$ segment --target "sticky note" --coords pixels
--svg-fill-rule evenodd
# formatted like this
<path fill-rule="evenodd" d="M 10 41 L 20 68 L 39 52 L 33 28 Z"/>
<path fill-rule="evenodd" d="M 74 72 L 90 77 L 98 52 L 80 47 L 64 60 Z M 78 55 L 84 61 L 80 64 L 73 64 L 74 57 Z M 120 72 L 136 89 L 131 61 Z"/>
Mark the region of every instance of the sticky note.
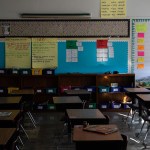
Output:
<path fill-rule="evenodd" d="M 138 51 L 138 56 L 144 56 L 144 51 Z"/>

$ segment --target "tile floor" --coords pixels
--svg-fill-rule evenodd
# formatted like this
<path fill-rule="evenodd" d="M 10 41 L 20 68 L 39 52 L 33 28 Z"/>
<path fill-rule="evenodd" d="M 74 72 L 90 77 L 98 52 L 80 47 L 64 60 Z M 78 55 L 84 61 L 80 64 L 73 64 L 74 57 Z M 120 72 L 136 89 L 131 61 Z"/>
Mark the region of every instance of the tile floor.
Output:
<path fill-rule="evenodd" d="M 36 128 L 34 128 L 30 122 L 30 120 L 25 117 L 25 121 L 24 126 L 29 136 L 29 140 L 22 134 L 22 138 L 24 142 L 24 146 L 20 145 L 20 149 L 23 150 L 75 150 L 75 145 L 71 140 L 71 136 L 66 135 L 66 130 L 64 127 L 64 122 L 60 119 L 64 116 L 63 112 L 52 111 L 50 112 L 34 112 L 33 115 L 36 121 Z M 140 140 L 142 140 L 144 136 L 144 131 L 146 131 L 146 125 L 140 137 L 141 138 L 136 138 L 135 134 L 138 133 L 141 127 L 142 123 L 137 120 L 135 120 L 131 125 L 130 122 L 130 117 L 127 124 L 124 120 L 126 114 L 128 113 L 124 112 L 102 112 L 105 114 L 109 115 L 110 119 L 110 123 L 114 123 L 117 124 L 121 132 L 122 133 L 126 134 L 128 137 L 128 143 L 127 150 L 141 150 L 145 149 L 150 150 L 150 137 L 149 135 L 146 141 L 146 142 L 148 146 L 145 148 Z"/>

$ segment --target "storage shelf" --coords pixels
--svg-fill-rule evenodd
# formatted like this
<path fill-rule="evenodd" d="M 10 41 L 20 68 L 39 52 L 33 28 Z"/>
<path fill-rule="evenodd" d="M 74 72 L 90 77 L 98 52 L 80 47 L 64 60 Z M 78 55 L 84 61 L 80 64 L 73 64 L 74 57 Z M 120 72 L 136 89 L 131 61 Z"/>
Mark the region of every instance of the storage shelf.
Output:
<path fill-rule="evenodd" d="M 85 87 L 83 88 L 90 87 L 95 87 L 96 91 L 92 92 L 91 97 L 92 102 L 98 104 L 105 101 L 107 102 L 110 101 L 118 101 L 122 102 L 124 95 L 125 97 L 125 92 L 115 92 L 99 93 L 98 88 L 101 85 L 110 87 L 111 83 L 118 83 L 119 88 L 120 87 L 134 87 L 135 81 L 135 74 L 108 74 L 110 75 L 102 74 L 69 74 L 49 75 L 10 75 L 0 74 L 0 88 L 4 88 L 5 89 L 9 87 L 17 87 L 21 89 L 27 88 L 31 88 L 36 89 L 34 90 L 40 89 L 44 90 L 48 88 L 56 88 L 56 93 L 54 94 L 52 93 L 48 93 L 44 92 L 43 94 L 37 96 L 37 103 L 41 103 L 47 101 L 47 100 L 51 102 L 52 102 L 52 98 L 55 94 L 59 96 L 63 95 L 61 92 L 60 87 L 66 86 L 77 87 Z M 109 109 L 112 111 L 121 111 L 124 109 Z M 4 93 L 0 93 L 1 96 Z"/>

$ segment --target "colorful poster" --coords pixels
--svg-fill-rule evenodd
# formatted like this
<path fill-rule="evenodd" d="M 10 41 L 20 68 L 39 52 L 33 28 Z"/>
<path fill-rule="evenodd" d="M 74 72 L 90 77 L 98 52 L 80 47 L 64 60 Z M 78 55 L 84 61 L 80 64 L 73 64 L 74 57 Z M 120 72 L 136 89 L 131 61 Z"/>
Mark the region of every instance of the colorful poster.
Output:
<path fill-rule="evenodd" d="M 49 38 L 32 38 L 32 68 L 51 68 L 53 69 L 57 67 L 58 58 L 57 58 L 58 56 L 57 51 L 57 47 L 58 43 L 57 39 Z"/>
<path fill-rule="evenodd" d="M 5 45 L 5 68 L 31 68 L 31 39 L 27 38 L 6 38 Z"/>
<path fill-rule="evenodd" d="M 126 16 L 126 0 L 101 0 L 100 7 L 101 12 L 100 13 L 101 18 L 125 18 Z"/>

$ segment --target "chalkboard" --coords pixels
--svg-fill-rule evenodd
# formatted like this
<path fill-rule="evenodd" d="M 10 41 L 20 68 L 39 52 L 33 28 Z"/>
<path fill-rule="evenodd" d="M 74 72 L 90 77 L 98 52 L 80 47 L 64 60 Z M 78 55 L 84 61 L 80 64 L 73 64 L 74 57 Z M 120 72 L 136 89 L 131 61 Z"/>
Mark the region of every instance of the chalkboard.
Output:
<path fill-rule="evenodd" d="M 114 55 L 113 59 L 109 57 L 108 60 L 109 61 L 97 62 L 97 51 L 96 40 L 88 41 L 90 40 L 83 40 L 85 41 L 81 41 L 83 49 L 82 51 L 78 51 L 78 58 L 77 62 L 66 62 L 66 41 L 59 41 L 58 44 L 58 66 L 55 71 L 56 74 L 63 73 L 103 73 L 108 71 L 113 72 L 113 71 L 117 71 L 120 73 L 128 73 L 128 41 L 118 41 L 120 40 L 108 41 L 111 42 L 111 47 L 113 47 Z"/>

